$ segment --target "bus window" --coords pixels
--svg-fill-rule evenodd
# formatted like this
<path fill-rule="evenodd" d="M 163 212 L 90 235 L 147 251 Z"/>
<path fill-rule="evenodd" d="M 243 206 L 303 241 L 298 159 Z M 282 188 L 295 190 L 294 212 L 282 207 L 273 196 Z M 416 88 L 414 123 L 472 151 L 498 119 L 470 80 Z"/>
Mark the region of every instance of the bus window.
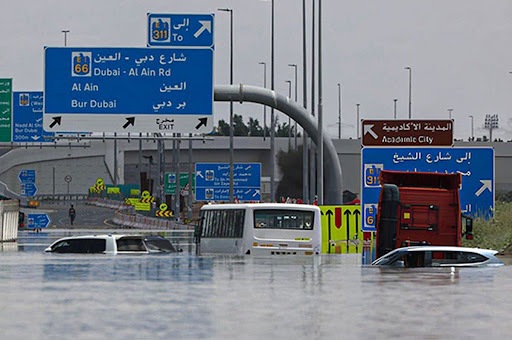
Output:
<path fill-rule="evenodd" d="M 254 218 L 255 228 L 283 229 L 306 230 L 313 230 L 314 212 L 312 211 L 305 211 L 283 210 L 270 209 L 266 210 L 262 209 L 254 211 Z"/>

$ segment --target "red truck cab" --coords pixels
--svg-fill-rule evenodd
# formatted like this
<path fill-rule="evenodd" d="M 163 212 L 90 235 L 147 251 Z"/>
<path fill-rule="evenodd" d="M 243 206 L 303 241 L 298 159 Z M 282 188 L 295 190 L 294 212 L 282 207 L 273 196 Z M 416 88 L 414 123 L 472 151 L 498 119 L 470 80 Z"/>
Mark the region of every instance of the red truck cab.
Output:
<path fill-rule="evenodd" d="M 396 248 L 415 245 L 430 245 L 461 246 L 463 233 L 462 228 L 462 219 L 459 192 L 461 181 L 461 175 L 457 173 L 453 174 L 418 172 L 393 171 L 382 170 L 379 177 L 381 188 L 376 223 L 377 237 L 376 252 L 377 258 Z M 471 234 L 472 222 L 466 224 L 466 233 Z"/>

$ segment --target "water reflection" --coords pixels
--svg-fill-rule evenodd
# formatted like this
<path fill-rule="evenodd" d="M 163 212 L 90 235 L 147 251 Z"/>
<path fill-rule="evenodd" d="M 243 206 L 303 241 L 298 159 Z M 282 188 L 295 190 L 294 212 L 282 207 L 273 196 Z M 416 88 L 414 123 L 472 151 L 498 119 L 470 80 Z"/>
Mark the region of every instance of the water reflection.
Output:
<path fill-rule="evenodd" d="M 0 252 L 17 252 L 18 250 L 18 243 L 16 242 L 0 242 Z"/>
<path fill-rule="evenodd" d="M 206 257 L 184 256 L 171 254 L 139 255 L 119 255 L 115 256 L 105 255 L 95 255 L 71 254 L 67 255 L 45 254 L 45 260 L 43 266 L 44 279 L 48 281 L 135 281 L 139 280 L 146 281 L 177 281 L 194 282 L 211 281 L 213 273 L 213 259 Z"/>
<path fill-rule="evenodd" d="M 494 278 L 494 274 L 497 268 L 490 267 L 474 268 L 449 267 L 435 268 L 377 268 L 370 266 L 364 266 L 362 269 L 363 282 L 369 284 L 388 285 L 401 284 L 408 282 L 420 285 L 440 286 L 445 285 L 458 284 L 462 281 L 466 284 L 492 283 Z"/>
<path fill-rule="evenodd" d="M 512 330 L 508 317 L 512 298 L 508 291 L 512 284 L 512 266 L 492 268 L 382 268 L 363 265 L 361 256 L 350 254 L 301 257 L 196 256 L 193 251 L 174 254 L 134 255 L 44 254 L 42 249 L 61 235 L 50 234 L 45 236 L 27 235 L 19 242 L 22 250 L 0 252 L 0 298 L 6 307 L 0 310 L 0 326 L 3 338 L 10 339 L 71 338 L 76 339 L 164 339 L 260 339 L 264 338 L 309 339 L 341 338 L 346 339 L 399 338 L 422 339 L 508 338 Z"/>

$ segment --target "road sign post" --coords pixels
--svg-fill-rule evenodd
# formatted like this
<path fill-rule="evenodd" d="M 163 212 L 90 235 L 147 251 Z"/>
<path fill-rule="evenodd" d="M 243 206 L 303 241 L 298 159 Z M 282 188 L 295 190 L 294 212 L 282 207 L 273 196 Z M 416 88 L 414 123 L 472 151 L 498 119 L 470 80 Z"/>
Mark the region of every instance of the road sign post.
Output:
<path fill-rule="evenodd" d="M 166 172 L 164 176 L 164 190 L 165 194 L 170 195 L 176 195 L 176 172 Z M 189 178 L 189 174 L 184 172 L 180 173 L 180 188 L 184 188 L 188 186 Z M 196 179 L 196 175 L 192 173 L 192 189 L 195 193 Z"/>
<path fill-rule="evenodd" d="M 38 189 L 35 183 L 36 177 L 36 175 L 35 170 L 31 169 L 27 170 L 21 170 L 19 173 L 18 178 L 20 182 L 20 196 L 29 197 L 34 196 L 37 192 Z"/>
<path fill-rule="evenodd" d="M 375 231 L 375 221 L 380 192 L 381 188 L 378 179 L 381 170 L 451 173 L 461 173 L 462 181 L 460 192 L 461 212 L 468 216 L 489 218 L 493 215 L 494 207 L 494 148 L 471 148 L 458 147 L 450 148 L 381 148 L 371 147 L 362 149 L 361 157 L 362 163 L 362 175 L 361 203 L 363 220 L 362 225 L 364 231 Z"/>
<path fill-rule="evenodd" d="M 27 91 L 23 92 L 13 92 L 13 117 L 12 142 L 52 142 L 52 138 L 44 138 L 47 137 L 51 137 L 55 134 L 44 131 L 42 126 L 43 116 L 43 91 Z"/>
<path fill-rule="evenodd" d="M 230 167 L 229 163 L 196 163 L 196 201 L 229 201 L 230 171 Z M 261 201 L 261 163 L 234 163 L 234 198 L 240 201 Z"/>
<path fill-rule="evenodd" d="M 27 227 L 30 229 L 39 229 L 46 228 L 50 225 L 51 220 L 47 214 L 28 214 L 28 222 Z"/>
<path fill-rule="evenodd" d="M 36 175 L 35 170 L 31 169 L 29 170 L 21 170 L 19 173 L 18 178 L 20 182 L 35 182 Z"/>
<path fill-rule="evenodd" d="M 0 142 L 10 142 L 11 140 L 12 111 L 12 79 L 0 79 Z"/>
<path fill-rule="evenodd" d="M 25 182 L 20 184 L 20 195 L 23 196 L 30 197 L 35 196 L 36 192 L 37 194 L 38 189 L 35 183 L 31 182 Z"/>
<path fill-rule="evenodd" d="M 135 132 L 186 133 L 201 133 L 210 132 L 213 126 L 213 49 L 131 48 L 56 48 L 46 47 L 45 52 L 44 113 L 43 126 L 46 131 Z"/>
<path fill-rule="evenodd" d="M 409 146 L 433 147 L 438 146 L 453 146 L 453 120 L 362 120 L 362 146 L 369 146 L 400 147 Z"/>
<path fill-rule="evenodd" d="M 151 46 L 156 47 L 160 46 L 179 47 L 203 47 L 210 48 L 214 46 L 213 38 L 214 18 L 213 14 L 164 14 L 148 13 L 148 35 L 147 46 Z"/>

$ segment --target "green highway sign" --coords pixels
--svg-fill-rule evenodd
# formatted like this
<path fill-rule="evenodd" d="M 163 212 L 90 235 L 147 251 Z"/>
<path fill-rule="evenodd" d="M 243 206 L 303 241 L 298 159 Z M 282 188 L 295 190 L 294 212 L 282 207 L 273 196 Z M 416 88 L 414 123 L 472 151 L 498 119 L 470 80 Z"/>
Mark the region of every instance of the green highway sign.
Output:
<path fill-rule="evenodd" d="M 12 79 L 7 79 L 3 78 L 5 79 L 0 79 L 0 142 L 11 142 L 12 111 Z"/>
<path fill-rule="evenodd" d="M 164 176 L 164 190 L 165 194 L 174 195 L 176 194 L 176 172 L 166 172 Z M 182 191 L 182 195 L 186 196 L 191 192 L 188 188 L 189 177 L 189 173 L 180 172 L 180 187 Z M 195 192 L 196 180 L 195 173 L 192 173 L 192 186 L 193 192 Z"/>

